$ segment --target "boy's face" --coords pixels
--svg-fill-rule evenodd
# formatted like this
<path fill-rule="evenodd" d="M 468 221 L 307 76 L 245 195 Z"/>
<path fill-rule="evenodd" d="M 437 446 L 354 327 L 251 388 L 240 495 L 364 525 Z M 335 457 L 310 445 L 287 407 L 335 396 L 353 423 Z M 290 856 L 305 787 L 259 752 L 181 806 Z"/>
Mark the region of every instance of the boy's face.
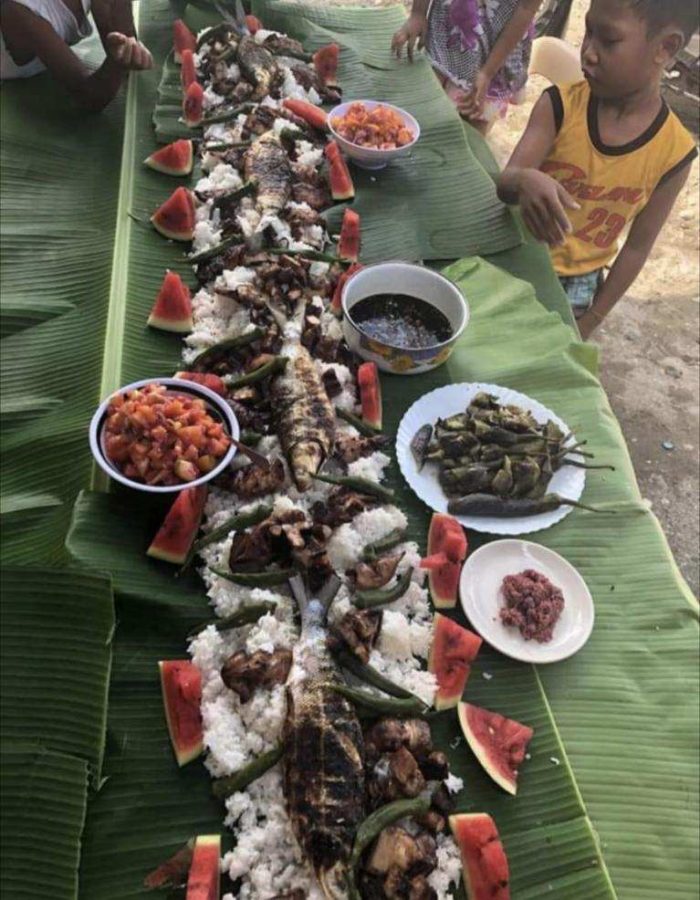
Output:
<path fill-rule="evenodd" d="M 637 92 L 658 79 L 661 69 L 672 57 L 681 37 L 678 29 L 668 28 L 655 35 L 649 35 L 648 24 L 628 0 L 592 0 L 586 19 L 586 32 L 581 50 L 582 68 L 594 95 L 603 98 L 622 98 Z"/>

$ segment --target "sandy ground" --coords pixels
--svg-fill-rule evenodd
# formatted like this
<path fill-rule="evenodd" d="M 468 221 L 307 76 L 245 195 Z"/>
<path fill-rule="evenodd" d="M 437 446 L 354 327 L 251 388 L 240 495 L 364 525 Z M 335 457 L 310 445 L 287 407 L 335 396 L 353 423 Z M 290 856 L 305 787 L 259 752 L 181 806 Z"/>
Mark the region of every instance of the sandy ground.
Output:
<path fill-rule="evenodd" d="M 700 525 L 698 496 L 700 363 L 699 358 L 700 264 L 699 164 L 696 159 L 688 181 L 640 278 L 591 339 L 601 350 L 601 378 L 626 436 L 642 493 L 648 499 L 661 522 L 679 566 L 696 596 L 700 590 Z M 532 105 L 548 82 L 534 76 L 528 84 L 526 101 L 495 126 L 489 138 L 496 157 L 504 164 L 527 123 Z M 587 0 L 575 0 L 566 40 L 580 46 Z M 396 0 L 304 0 L 322 5 L 391 6 Z"/>

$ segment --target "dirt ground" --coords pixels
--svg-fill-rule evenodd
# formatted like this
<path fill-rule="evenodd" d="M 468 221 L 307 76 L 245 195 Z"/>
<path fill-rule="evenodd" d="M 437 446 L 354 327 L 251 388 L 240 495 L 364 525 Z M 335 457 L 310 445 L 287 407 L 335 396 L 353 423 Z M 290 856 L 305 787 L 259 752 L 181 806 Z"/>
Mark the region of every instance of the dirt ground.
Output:
<path fill-rule="evenodd" d="M 699 358 L 700 266 L 699 160 L 695 161 L 688 181 L 645 268 L 628 295 L 624 297 L 591 339 L 601 350 L 601 378 L 625 434 L 642 492 L 660 519 L 677 562 L 696 597 L 700 591 L 700 525 L 698 495 L 700 362 Z M 525 126 L 531 109 L 547 82 L 535 76 L 529 82 L 525 104 L 512 108 L 507 118 L 496 125 L 488 138 L 497 158 L 504 164 Z M 575 0 L 566 40 L 580 46 L 588 0 Z M 304 0 L 322 5 L 391 6 L 396 0 Z"/>

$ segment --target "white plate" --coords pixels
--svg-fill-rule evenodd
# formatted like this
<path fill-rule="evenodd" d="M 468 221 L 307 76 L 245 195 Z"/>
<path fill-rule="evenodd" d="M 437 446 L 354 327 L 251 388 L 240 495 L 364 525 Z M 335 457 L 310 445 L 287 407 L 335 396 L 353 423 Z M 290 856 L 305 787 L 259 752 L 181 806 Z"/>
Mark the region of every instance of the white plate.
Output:
<path fill-rule="evenodd" d="M 474 396 L 481 391 L 494 395 L 501 404 L 515 404 L 530 412 L 538 423 L 544 424 L 549 420 L 555 422 L 567 435 L 571 429 L 549 409 L 526 395 L 498 385 L 479 383 L 460 383 L 443 386 L 422 396 L 407 411 L 399 424 L 396 447 L 398 463 L 404 477 L 419 498 L 436 512 L 446 513 L 448 501 L 438 481 L 438 466 L 427 463 L 420 472 L 409 446 L 417 431 L 423 426 L 465 411 Z M 554 511 L 532 516 L 512 518 L 456 516 L 463 526 L 478 531 L 495 534 L 514 535 L 542 530 L 558 522 L 572 511 L 572 507 L 564 505 Z M 547 491 L 576 501 L 581 497 L 585 484 L 585 470 L 574 466 L 563 466 L 552 477 Z M 582 457 L 572 454 L 572 458 L 582 460 Z M 571 443 L 577 442 L 572 436 Z"/>
<path fill-rule="evenodd" d="M 594 624 L 594 606 L 590 591 L 578 571 L 566 560 L 554 551 L 532 542 L 514 539 L 506 539 L 492 542 L 481 547 L 470 556 L 463 568 L 460 581 L 460 599 L 466 616 L 473 627 L 490 645 L 504 654 L 519 661 L 539 664 L 556 662 L 568 658 L 579 650 L 589 638 Z M 534 569 L 547 577 L 563 593 L 565 605 L 549 643 L 541 644 L 534 640 L 526 641 L 516 627 L 505 626 L 500 622 L 499 611 L 503 604 L 501 590 L 502 581 L 506 575 L 518 574 L 528 568 Z"/>

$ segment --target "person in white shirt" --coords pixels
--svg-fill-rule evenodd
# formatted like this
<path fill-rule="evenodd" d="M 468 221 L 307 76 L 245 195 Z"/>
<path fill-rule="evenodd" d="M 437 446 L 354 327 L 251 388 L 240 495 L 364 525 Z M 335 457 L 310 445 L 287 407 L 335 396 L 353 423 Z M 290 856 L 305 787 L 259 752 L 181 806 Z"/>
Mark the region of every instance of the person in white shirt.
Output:
<path fill-rule="evenodd" d="M 151 54 L 136 36 L 130 0 L 0 0 L 0 76 L 2 80 L 29 77 L 46 70 L 86 109 L 96 111 L 103 109 L 116 95 L 128 71 L 148 69 L 153 65 Z M 70 48 L 93 32 L 88 16 L 92 15 L 106 53 L 105 62 L 96 70 L 89 69 Z"/>

